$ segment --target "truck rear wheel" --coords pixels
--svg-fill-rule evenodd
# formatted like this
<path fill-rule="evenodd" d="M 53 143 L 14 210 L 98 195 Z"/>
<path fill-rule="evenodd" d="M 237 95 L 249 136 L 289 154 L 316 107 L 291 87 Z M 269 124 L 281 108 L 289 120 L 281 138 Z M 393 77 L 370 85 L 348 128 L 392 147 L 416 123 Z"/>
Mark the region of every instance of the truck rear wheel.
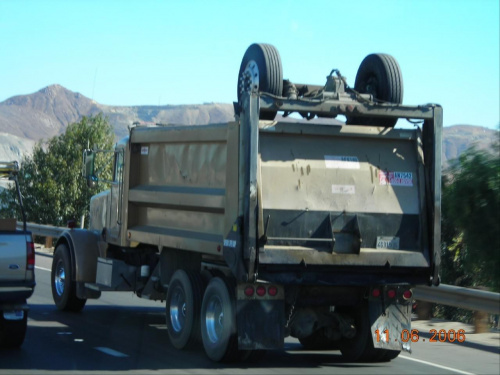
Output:
<path fill-rule="evenodd" d="M 28 311 L 23 311 L 23 317 L 18 320 L 14 320 L 8 319 L 4 316 L 4 312 L 0 310 L 0 347 L 5 348 L 17 348 L 21 346 L 24 341 L 27 329 L 27 321 Z"/>
<path fill-rule="evenodd" d="M 169 285 L 166 300 L 166 322 L 170 341 L 175 348 L 180 349 L 188 348 L 200 341 L 200 318 L 201 304 L 203 293 L 203 282 L 200 275 L 194 272 L 188 272 L 184 270 L 177 270 L 173 275 Z"/>
<path fill-rule="evenodd" d="M 359 309 L 350 311 L 355 318 L 356 334 L 352 339 L 345 339 L 340 342 L 340 348 L 343 358 L 348 361 L 355 362 L 388 362 L 395 358 L 399 355 L 400 351 L 376 348 L 374 347 L 370 323 L 368 313 L 368 306 L 366 305 Z"/>
<path fill-rule="evenodd" d="M 398 62 L 393 56 L 386 54 L 369 54 L 361 63 L 356 76 L 354 89 L 360 93 L 372 94 L 376 101 L 390 103 L 401 104 L 403 99 L 403 83 L 402 74 Z M 384 126 L 389 126 L 393 127 L 396 123 L 397 119 L 388 120 L 381 118 L 352 117 L 348 119 L 348 123 L 353 124 Z"/>
<path fill-rule="evenodd" d="M 351 314 L 355 320 L 356 335 L 350 339 L 345 339 L 340 342 L 340 350 L 344 359 L 350 362 L 377 362 L 382 353 L 381 349 L 374 349 L 371 333 L 371 329 L 368 312 L 368 304 L 356 309 L 349 309 Z"/>
<path fill-rule="evenodd" d="M 299 341 L 303 347 L 307 350 L 334 350 L 338 349 L 338 341 L 334 341 L 328 338 L 325 334 L 323 330 L 320 330 L 315 332 L 311 335 L 304 338 L 299 338 Z"/>
<path fill-rule="evenodd" d="M 77 312 L 82 310 L 85 305 L 87 299 L 81 299 L 76 296 L 76 282 L 72 280 L 72 272 L 71 261 L 68 247 L 64 244 L 59 244 L 54 253 L 52 266 L 51 279 L 51 283 L 53 299 L 58 309 L 65 311 L 70 311 Z"/>
<path fill-rule="evenodd" d="M 201 311 L 201 331 L 203 346 L 208 357 L 212 360 L 218 362 L 235 360 L 238 354 L 237 331 L 236 333 L 235 287 L 234 282 L 225 278 L 217 277 L 213 277 L 210 281 L 205 291 Z"/>
<path fill-rule="evenodd" d="M 258 88 L 259 91 L 282 97 L 283 87 L 283 73 L 280 55 L 278 51 L 274 46 L 267 44 L 252 44 L 246 51 L 243 57 L 240 68 L 238 78 L 237 93 L 238 101 L 240 101 L 243 93 Z M 278 111 L 269 111 L 265 112 L 261 111 L 260 118 L 266 120 L 274 120 Z"/>
<path fill-rule="evenodd" d="M 388 362 L 398 357 L 401 352 L 402 351 L 396 350 L 379 349 L 382 350 L 383 350 L 383 354 L 380 359 L 381 362 Z"/>

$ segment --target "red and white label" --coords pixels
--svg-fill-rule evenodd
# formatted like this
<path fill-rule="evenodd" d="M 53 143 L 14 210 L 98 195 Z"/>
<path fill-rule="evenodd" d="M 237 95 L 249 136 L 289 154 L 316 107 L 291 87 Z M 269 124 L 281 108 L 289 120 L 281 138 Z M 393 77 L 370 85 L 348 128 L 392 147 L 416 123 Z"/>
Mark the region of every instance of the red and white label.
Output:
<path fill-rule="evenodd" d="M 413 176 L 412 172 L 395 172 L 379 171 L 379 184 L 382 185 L 402 186 L 409 187 L 413 187 Z"/>

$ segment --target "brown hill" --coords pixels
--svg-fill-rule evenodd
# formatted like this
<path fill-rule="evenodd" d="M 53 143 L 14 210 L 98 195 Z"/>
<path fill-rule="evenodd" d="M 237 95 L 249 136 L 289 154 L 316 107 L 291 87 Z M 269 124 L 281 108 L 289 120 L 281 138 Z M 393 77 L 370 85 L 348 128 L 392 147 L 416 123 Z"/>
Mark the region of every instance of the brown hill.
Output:
<path fill-rule="evenodd" d="M 118 138 L 122 137 L 128 133 L 128 128 L 133 122 L 138 121 L 149 123 L 179 124 L 194 125 L 210 123 L 221 123 L 231 121 L 234 117 L 232 104 L 173 105 L 159 106 L 109 106 L 100 104 L 80 94 L 69 90 L 59 85 L 51 85 L 33 94 L 16 96 L 8 99 L 0 103 L 0 132 L 7 134 L 1 138 L 0 158 L 26 154 L 26 150 L 32 147 L 30 142 L 49 138 L 64 132 L 68 124 L 79 121 L 81 117 L 101 112 L 109 118 Z M 476 144 L 479 149 L 489 148 L 492 140 L 498 139 L 498 131 L 478 126 L 462 125 L 444 127 L 443 154 L 443 166 L 447 165 L 449 160 L 455 158 L 472 144 Z M 12 138 L 12 143 L 9 139 L 8 133 L 21 138 Z M 20 147 L 24 139 L 26 147 Z"/>
<path fill-rule="evenodd" d="M 108 116 L 118 138 L 127 134 L 127 127 L 136 121 L 193 125 L 199 124 L 223 122 L 233 119 L 233 106 L 229 104 L 215 104 L 167 106 L 108 106 L 100 104 L 79 93 L 73 92 L 59 85 L 51 85 L 33 94 L 16 96 L 0 103 L 0 131 L 33 140 L 47 139 L 64 132 L 68 124 L 79 121 L 81 117 L 101 112 Z"/>
<path fill-rule="evenodd" d="M 499 131 L 490 129 L 484 127 L 467 125 L 454 125 L 456 126 L 445 127 L 443 131 L 443 164 L 446 166 L 449 161 L 456 158 L 464 151 L 473 145 L 479 149 L 491 149 L 493 142 L 499 139 Z"/>
<path fill-rule="evenodd" d="M 100 110 L 97 104 L 84 96 L 66 89 L 59 85 L 51 85 L 33 94 L 16 96 L 8 99 L 0 104 L 0 131 L 12 134 L 17 136 L 34 140 L 46 139 L 58 134 L 62 133 L 68 124 L 77 121 L 84 115 L 98 113 Z"/>

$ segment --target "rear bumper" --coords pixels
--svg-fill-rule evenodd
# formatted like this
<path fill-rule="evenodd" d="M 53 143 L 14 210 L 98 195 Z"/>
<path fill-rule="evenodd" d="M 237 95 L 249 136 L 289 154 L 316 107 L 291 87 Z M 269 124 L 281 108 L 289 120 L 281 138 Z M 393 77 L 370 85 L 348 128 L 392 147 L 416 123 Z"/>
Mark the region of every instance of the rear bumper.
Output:
<path fill-rule="evenodd" d="M 4 305 L 5 303 L 9 303 L 15 301 L 22 301 L 28 299 L 33 294 L 36 283 L 33 280 L 32 282 L 22 283 L 23 284 L 4 282 L 0 283 L 0 304 Z"/>

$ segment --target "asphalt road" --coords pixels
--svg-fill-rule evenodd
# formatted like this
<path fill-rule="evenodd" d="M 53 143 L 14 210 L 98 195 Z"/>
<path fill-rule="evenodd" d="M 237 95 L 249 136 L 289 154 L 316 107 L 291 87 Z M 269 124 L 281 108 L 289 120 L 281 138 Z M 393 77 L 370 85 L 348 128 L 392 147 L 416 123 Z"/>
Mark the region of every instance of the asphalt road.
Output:
<path fill-rule="evenodd" d="M 413 354 L 405 353 L 389 364 L 345 363 L 338 351 L 304 351 L 296 339 L 287 339 L 284 351 L 270 351 L 258 364 L 239 363 L 231 364 L 216 364 L 207 359 L 202 348 L 190 351 L 178 351 L 171 346 L 167 338 L 163 304 L 140 299 L 128 292 L 105 292 L 100 299 L 89 301 L 81 313 L 64 313 L 57 310 L 52 300 L 50 282 L 51 257 L 37 255 L 36 271 L 37 285 L 35 293 L 29 301 L 30 307 L 28 332 L 24 344 L 20 350 L 0 350 L 0 374 L 51 374 L 58 373 L 83 374 L 87 373 L 148 374 L 345 374 L 500 374 L 499 350 L 486 350 L 469 345 L 423 341 L 424 337 L 412 346 Z"/>

